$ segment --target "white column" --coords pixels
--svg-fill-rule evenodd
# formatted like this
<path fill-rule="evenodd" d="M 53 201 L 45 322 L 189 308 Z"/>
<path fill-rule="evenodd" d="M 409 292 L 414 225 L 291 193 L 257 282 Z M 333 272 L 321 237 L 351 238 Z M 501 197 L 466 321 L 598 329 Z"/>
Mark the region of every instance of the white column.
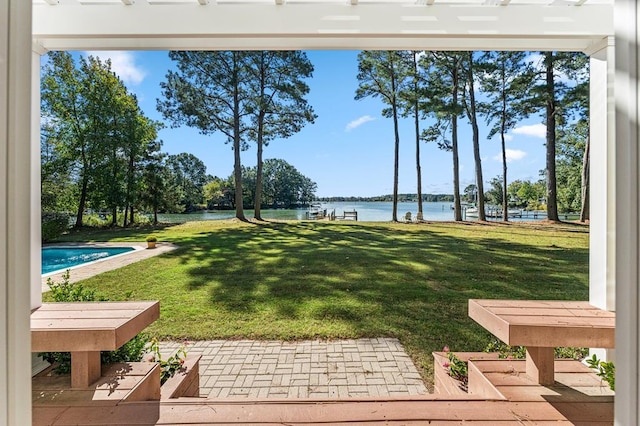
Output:
<path fill-rule="evenodd" d="M 46 51 L 35 44 L 32 48 L 31 63 L 31 158 L 30 162 L 31 178 L 31 188 L 30 192 L 31 200 L 31 232 L 30 245 L 31 253 L 30 257 L 31 261 L 30 268 L 31 308 L 33 309 L 42 305 L 41 262 L 41 182 L 40 127 L 40 74 L 41 56 Z"/>
<path fill-rule="evenodd" d="M 615 102 L 613 88 L 615 69 L 613 37 L 606 39 L 590 53 L 590 206 L 589 296 L 589 300 L 592 305 L 611 311 L 615 311 L 615 181 Z M 613 350 L 591 349 L 601 359 L 610 361 L 613 357 Z"/>
<path fill-rule="evenodd" d="M 614 22 L 616 43 L 615 56 L 616 67 L 615 80 L 616 114 L 616 169 L 608 174 L 615 173 L 617 203 L 615 220 L 616 250 L 615 276 L 616 284 L 616 350 L 619 355 L 616 364 L 616 386 L 615 425 L 638 425 L 640 420 L 640 361 L 639 272 L 640 211 L 639 196 L 640 185 L 638 169 L 640 165 L 638 145 L 640 141 L 638 104 L 640 100 L 638 80 L 639 39 L 640 23 L 638 17 L 639 9 L 635 0 L 616 0 L 615 5 Z"/>
<path fill-rule="evenodd" d="M 31 68 L 31 2 L 22 0 L 0 0 L 0 92 L 0 402 L 0 425 L 31 425 L 31 369 L 29 316 L 30 312 L 30 254 L 31 234 L 30 205 L 31 177 L 30 110 Z"/>

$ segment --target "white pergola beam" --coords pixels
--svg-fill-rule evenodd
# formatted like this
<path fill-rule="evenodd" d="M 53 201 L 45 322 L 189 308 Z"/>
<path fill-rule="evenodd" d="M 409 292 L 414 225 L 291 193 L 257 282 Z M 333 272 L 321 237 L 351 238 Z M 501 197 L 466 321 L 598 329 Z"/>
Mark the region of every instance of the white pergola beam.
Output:
<path fill-rule="evenodd" d="M 218 4 L 203 9 L 197 3 L 189 4 L 154 6 L 141 1 L 132 7 L 124 8 L 112 5 L 93 5 L 89 7 L 73 3 L 61 4 L 54 8 L 46 5 L 33 6 L 33 39 L 48 50 L 135 49 L 257 49 L 270 48 L 327 49 L 404 49 L 489 50 L 583 50 L 613 33 L 611 5 L 586 5 L 576 8 L 523 5 L 495 6 L 434 4 L 428 7 L 402 4 L 359 4 L 355 7 L 348 3 L 336 4 L 287 4 L 285 8 L 272 4 Z"/>

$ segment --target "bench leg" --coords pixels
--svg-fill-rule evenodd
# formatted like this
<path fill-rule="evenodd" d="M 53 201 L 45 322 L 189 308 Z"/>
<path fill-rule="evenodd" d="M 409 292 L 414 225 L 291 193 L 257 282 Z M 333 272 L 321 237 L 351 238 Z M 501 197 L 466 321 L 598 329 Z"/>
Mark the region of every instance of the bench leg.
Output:
<path fill-rule="evenodd" d="M 554 385 L 554 348 L 542 347 L 526 347 L 526 374 L 536 382 L 542 385 Z"/>
<path fill-rule="evenodd" d="M 71 388 L 86 388 L 100 378 L 101 374 L 100 351 L 93 351 L 89 352 L 71 352 Z"/>

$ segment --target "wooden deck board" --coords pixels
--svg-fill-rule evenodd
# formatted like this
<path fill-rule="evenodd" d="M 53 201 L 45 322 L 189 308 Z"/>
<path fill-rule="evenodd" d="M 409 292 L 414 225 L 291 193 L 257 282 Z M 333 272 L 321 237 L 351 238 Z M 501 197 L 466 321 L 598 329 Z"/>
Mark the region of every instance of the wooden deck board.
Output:
<path fill-rule="evenodd" d="M 189 401 L 174 400 L 159 402 L 123 403 L 113 407 L 72 407 L 62 412 L 38 411 L 34 413 L 34 424 L 43 424 L 44 420 L 56 425 L 85 424 L 101 424 L 108 425 L 135 424 L 180 425 L 193 424 L 212 425 L 217 424 L 296 425 L 300 424 L 313 425 L 329 424 L 333 425 L 415 424 L 446 425 L 462 423 L 476 425 L 521 425 L 529 422 L 539 425 L 549 424 L 560 425 L 580 423 L 589 424 L 611 424 L 613 404 L 589 404 L 534 402 L 483 401 L 447 400 L 423 398 L 419 400 L 376 400 L 325 401 L 297 400 L 275 402 L 259 401 L 244 401 L 240 402 L 207 400 Z"/>

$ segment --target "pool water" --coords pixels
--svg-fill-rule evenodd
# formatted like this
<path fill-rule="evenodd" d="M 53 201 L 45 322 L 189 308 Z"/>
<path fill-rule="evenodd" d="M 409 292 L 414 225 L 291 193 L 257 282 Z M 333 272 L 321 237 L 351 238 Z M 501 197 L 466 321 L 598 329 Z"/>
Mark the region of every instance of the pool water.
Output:
<path fill-rule="evenodd" d="M 42 266 L 41 273 L 45 274 L 56 271 L 68 269 L 79 265 L 95 261 L 104 258 L 135 250 L 131 247 L 52 247 L 52 248 L 42 248 Z"/>

